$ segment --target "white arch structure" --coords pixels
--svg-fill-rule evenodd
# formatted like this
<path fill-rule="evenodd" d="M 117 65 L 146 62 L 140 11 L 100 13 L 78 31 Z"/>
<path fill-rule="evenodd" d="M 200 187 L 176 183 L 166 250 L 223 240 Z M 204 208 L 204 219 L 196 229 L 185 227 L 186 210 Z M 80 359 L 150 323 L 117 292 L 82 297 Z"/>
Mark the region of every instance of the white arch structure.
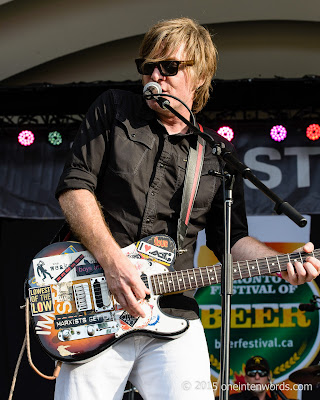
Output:
<path fill-rule="evenodd" d="M 139 78 L 133 64 L 141 38 L 150 25 L 161 19 L 183 16 L 189 16 L 208 26 L 213 34 L 220 55 L 217 79 L 266 78 L 280 76 L 293 78 L 308 75 L 319 75 L 320 67 L 320 0 L 197 0 L 192 2 L 184 0 L 90 0 L 54 0 L 50 1 L 36 0 L 0 0 L 0 51 L 1 57 L 0 82 L 7 85 L 22 84 L 38 82 L 63 83 L 85 81 L 110 80 L 114 81 L 135 80 Z"/>

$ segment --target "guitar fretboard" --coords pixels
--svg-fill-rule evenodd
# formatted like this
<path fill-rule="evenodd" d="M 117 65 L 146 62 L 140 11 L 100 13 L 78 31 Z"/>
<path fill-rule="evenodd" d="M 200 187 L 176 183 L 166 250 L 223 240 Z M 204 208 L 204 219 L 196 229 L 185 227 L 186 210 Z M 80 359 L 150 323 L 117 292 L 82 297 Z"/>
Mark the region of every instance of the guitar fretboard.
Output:
<path fill-rule="evenodd" d="M 221 282 L 221 266 L 206 266 L 184 270 L 151 275 L 150 279 L 153 289 L 154 294 L 158 295 L 183 291 L 199 288 L 219 283 Z M 282 271 L 287 269 L 287 262 L 293 263 L 298 261 L 304 264 L 306 257 L 310 256 L 320 259 L 320 248 L 311 253 L 298 252 L 247 261 L 233 262 L 233 280 L 242 279 L 261 275 L 265 275 Z"/>

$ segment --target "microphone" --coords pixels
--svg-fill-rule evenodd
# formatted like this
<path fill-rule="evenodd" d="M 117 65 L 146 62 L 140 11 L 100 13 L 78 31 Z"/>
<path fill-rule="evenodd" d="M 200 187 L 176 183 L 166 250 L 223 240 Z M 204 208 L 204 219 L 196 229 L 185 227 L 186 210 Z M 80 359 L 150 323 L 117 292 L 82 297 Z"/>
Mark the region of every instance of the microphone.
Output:
<path fill-rule="evenodd" d="M 299 306 L 299 310 L 304 311 L 314 311 L 319 309 L 317 305 L 318 304 L 312 303 L 301 303 Z"/>
<path fill-rule="evenodd" d="M 143 89 L 143 95 L 144 99 L 149 100 L 153 99 L 155 97 L 153 96 L 159 95 L 163 92 L 162 91 L 161 85 L 155 82 L 150 82 L 146 84 Z"/>

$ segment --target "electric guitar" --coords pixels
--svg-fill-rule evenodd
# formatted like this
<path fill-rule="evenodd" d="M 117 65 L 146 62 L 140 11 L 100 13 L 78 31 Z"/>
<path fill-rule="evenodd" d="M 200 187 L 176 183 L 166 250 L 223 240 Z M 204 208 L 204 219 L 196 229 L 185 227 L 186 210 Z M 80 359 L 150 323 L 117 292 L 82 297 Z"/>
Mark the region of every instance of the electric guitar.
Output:
<path fill-rule="evenodd" d="M 109 291 L 102 268 L 90 253 L 79 242 L 60 242 L 51 244 L 38 253 L 32 261 L 26 283 L 34 331 L 42 346 L 49 356 L 54 359 L 69 363 L 86 362 L 98 355 L 115 343 L 133 334 L 143 334 L 161 338 L 175 338 L 187 331 L 189 324 L 187 320 L 167 315 L 160 308 L 159 299 L 162 295 L 175 293 L 221 283 L 221 266 L 211 266 L 175 271 L 173 267 L 176 255 L 176 244 L 168 235 L 154 235 L 141 240 L 121 250 L 127 256 L 140 273 L 141 278 L 151 292 L 149 296 L 139 302 L 147 316 L 136 318 L 132 316 L 120 306 Z M 233 263 L 233 280 L 272 273 L 286 270 L 286 264 L 297 260 L 303 262 L 308 254 L 299 252 L 272 257 Z M 320 258 L 320 249 L 313 251 L 313 256 Z"/>

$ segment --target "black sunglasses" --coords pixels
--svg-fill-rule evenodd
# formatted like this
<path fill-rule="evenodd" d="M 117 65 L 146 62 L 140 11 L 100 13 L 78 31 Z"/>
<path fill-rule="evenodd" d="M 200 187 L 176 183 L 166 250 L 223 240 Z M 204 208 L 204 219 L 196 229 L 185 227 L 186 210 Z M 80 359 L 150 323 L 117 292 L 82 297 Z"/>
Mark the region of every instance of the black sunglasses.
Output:
<path fill-rule="evenodd" d="M 252 377 L 256 377 L 254 376 L 258 373 L 260 377 L 264 377 L 268 375 L 268 372 L 267 371 L 257 370 L 251 370 L 246 372 L 247 376 Z"/>
<path fill-rule="evenodd" d="M 140 58 L 135 60 L 136 65 L 139 73 L 143 75 L 151 75 L 156 67 L 158 68 L 162 76 L 173 76 L 177 74 L 179 69 L 179 65 L 190 66 L 195 65 L 193 60 L 186 61 L 166 60 L 155 62 L 146 62 L 146 59 Z"/>

